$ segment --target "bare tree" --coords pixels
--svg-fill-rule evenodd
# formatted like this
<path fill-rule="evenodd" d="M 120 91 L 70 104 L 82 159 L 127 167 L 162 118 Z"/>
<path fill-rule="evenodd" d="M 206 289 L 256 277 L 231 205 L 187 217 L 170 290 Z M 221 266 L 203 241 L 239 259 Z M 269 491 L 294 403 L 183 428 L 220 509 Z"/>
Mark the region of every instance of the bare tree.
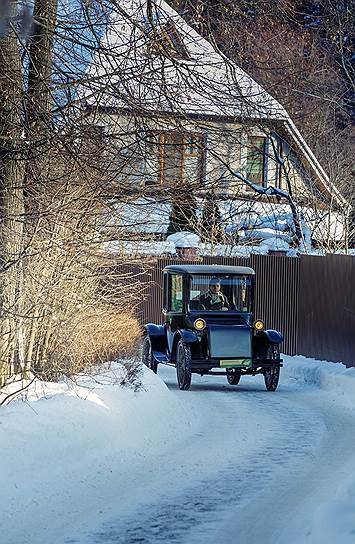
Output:
<path fill-rule="evenodd" d="M 129 237 L 156 237 L 152 222 L 162 223 L 161 216 L 142 215 L 146 205 L 157 204 L 154 209 L 170 211 L 172 200 L 191 219 L 187 206 L 195 198 L 202 203 L 207 191 L 214 191 L 226 209 L 231 199 L 235 205 L 229 214 L 231 223 L 239 224 L 251 199 L 266 208 L 283 202 L 293 217 L 293 240 L 296 246 L 303 242 L 302 219 L 295 189 L 300 171 L 294 175 L 293 149 L 280 153 L 279 143 L 284 137 L 279 123 L 265 123 L 265 118 L 280 121 L 286 114 L 277 102 L 237 67 L 222 51 L 229 54 L 238 39 L 246 42 L 245 34 L 236 33 L 227 22 L 231 7 L 230 2 L 180 4 L 192 21 L 214 44 L 213 50 L 188 26 L 182 39 L 173 16 L 158 2 L 99 1 L 57 5 L 57 0 L 35 0 L 33 12 L 24 11 L 16 0 L 9 0 L 10 9 L 0 33 L 0 59 L 3 69 L 0 75 L 1 257 L 1 310 L 0 359 L 4 374 L 12 372 L 15 365 L 25 373 L 33 369 L 52 378 L 120 352 L 139 335 L 138 323 L 130 318 L 139 295 L 139 281 L 120 274 L 117 280 L 105 243 Z M 305 172 L 308 183 L 304 198 L 309 202 L 319 194 L 309 172 Z M 264 157 L 268 158 L 273 184 L 263 185 Z M 129 320 L 132 336 L 123 343 L 124 323 Z M 185 40 L 201 48 L 196 58 L 192 57 Z M 219 69 L 229 85 L 216 77 Z M 164 239 L 165 227 L 157 234 Z M 274 83 L 270 78 L 267 87 L 272 88 Z"/>

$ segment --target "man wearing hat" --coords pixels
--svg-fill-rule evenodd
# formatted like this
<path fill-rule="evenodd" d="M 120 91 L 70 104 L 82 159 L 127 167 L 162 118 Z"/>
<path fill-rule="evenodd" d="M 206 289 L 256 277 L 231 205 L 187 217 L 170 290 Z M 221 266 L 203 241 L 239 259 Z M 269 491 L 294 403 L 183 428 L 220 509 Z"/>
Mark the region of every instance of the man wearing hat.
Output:
<path fill-rule="evenodd" d="M 219 278 L 215 277 L 210 280 L 209 284 L 209 288 L 207 292 L 200 295 L 199 300 L 200 305 L 202 309 L 214 311 L 226 311 L 230 309 L 230 306 L 227 298 L 221 290 L 221 282 Z"/>

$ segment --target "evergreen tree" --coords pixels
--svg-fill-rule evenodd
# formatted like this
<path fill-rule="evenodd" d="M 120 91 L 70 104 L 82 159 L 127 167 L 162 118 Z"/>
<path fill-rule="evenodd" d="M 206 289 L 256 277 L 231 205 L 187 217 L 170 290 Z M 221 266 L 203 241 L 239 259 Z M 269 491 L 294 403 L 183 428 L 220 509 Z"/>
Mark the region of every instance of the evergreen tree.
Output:
<path fill-rule="evenodd" d="M 172 204 L 166 236 L 173 234 L 176 232 L 187 231 L 196 231 L 197 220 L 196 209 L 196 200 L 191 190 L 184 190 L 182 191 L 178 191 L 174 196 L 172 200 Z"/>
<path fill-rule="evenodd" d="M 220 241 L 222 236 L 222 228 L 221 226 L 222 220 L 219 208 L 217 204 L 215 194 L 213 190 L 206 194 L 206 196 L 203 207 L 201 220 L 200 225 L 201 236 L 203 240 L 207 242 L 216 241 Z"/>

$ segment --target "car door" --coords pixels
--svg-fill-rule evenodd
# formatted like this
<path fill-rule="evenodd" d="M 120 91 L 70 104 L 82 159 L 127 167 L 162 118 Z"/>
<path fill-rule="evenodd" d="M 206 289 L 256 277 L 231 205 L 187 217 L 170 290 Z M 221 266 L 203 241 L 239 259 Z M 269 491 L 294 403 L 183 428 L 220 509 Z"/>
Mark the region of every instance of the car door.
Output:
<path fill-rule="evenodd" d="M 165 323 L 167 336 L 168 347 L 170 354 L 172 351 L 175 333 L 182 325 L 184 313 L 183 282 L 183 274 L 167 274 L 166 283 L 167 290 L 166 307 L 165 309 L 166 313 Z"/>

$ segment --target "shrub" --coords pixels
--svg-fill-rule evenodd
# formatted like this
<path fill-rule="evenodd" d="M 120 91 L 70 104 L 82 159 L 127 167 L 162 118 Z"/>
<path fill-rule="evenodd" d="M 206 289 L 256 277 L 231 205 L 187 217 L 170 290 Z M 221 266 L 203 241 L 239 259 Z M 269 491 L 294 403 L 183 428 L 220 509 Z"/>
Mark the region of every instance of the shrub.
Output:
<path fill-rule="evenodd" d="M 47 380 L 55 380 L 64 375 L 71 376 L 80 372 L 90 372 L 98 364 L 135 354 L 138 346 L 141 333 L 138 321 L 130 314 L 121 312 L 114 308 L 107 308 L 103 306 L 94 310 L 79 313 L 75 316 L 75 320 L 67 322 L 56 328 L 49 344 L 46 358 L 39 361 L 37 372 Z"/>

